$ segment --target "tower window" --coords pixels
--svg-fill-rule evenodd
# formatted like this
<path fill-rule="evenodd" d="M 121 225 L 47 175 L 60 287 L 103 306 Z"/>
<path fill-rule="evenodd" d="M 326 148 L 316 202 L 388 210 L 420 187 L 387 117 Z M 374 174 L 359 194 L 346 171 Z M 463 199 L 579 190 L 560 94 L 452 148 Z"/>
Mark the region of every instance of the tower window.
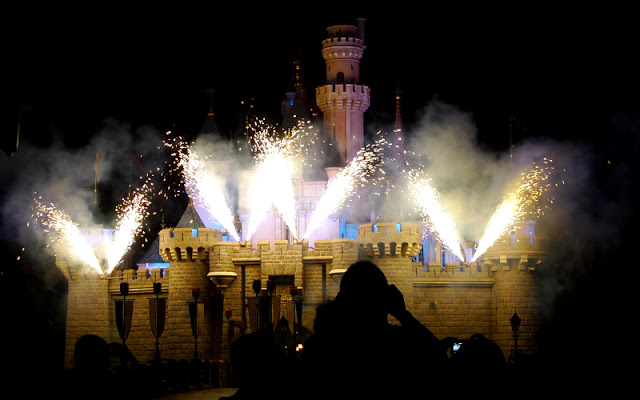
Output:
<path fill-rule="evenodd" d="M 337 75 L 337 83 L 340 84 L 344 84 L 344 73 L 342 72 L 338 72 Z"/>

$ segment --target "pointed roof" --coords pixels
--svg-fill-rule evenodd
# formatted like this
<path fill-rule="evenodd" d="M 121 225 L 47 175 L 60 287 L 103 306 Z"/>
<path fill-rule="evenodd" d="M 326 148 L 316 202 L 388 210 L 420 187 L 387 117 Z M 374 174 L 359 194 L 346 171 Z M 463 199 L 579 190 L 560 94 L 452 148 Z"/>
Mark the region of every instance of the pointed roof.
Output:
<path fill-rule="evenodd" d="M 139 265 L 142 264 L 165 263 L 165 262 L 160 255 L 159 250 L 159 235 L 157 235 L 155 239 L 150 246 L 146 252 L 140 260 L 135 263 Z"/>
<path fill-rule="evenodd" d="M 199 133 L 205 134 L 218 133 L 219 129 L 218 128 L 217 120 L 215 114 L 213 104 L 213 95 L 215 91 L 213 89 L 209 89 L 206 91 L 210 96 L 210 103 L 208 111 L 207 116 Z"/>
<path fill-rule="evenodd" d="M 377 222 L 399 222 L 400 218 L 398 207 L 399 203 L 392 200 L 391 197 L 391 192 L 388 183 L 384 201 L 380 207 L 377 216 Z"/>
<path fill-rule="evenodd" d="M 175 228 L 206 228 L 206 226 L 197 212 L 193 204 L 193 200 L 189 197 L 189 202 L 187 207 L 184 212 L 177 224 Z"/>

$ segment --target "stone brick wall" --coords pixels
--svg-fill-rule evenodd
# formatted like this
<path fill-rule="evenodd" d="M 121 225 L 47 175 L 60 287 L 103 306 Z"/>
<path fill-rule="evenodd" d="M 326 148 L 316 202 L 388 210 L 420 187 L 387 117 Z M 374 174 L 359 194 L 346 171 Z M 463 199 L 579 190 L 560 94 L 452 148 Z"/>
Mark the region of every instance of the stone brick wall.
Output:
<path fill-rule="evenodd" d="M 69 260 L 61 257 L 56 262 L 69 280 L 65 367 L 72 366 L 73 345 L 80 336 L 92 332 L 110 341 L 121 342 L 115 323 L 114 300 L 120 298 L 119 285 L 122 280 L 130 283 L 130 293 L 126 298 L 134 300 L 134 314 L 127 345 L 140 362 L 151 360 L 155 349 L 155 339 L 150 329 L 148 299 L 153 297 L 153 282 L 162 282 L 163 296 L 168 298 L 166 328 L 160 340 L 160 351 L 164 358 L 188 359 L 193 357 L 194 345 L 187 303 L 193 300 L 192 289 L 196 286 L 201 288 L 200 301 L 206 304 L 206 317 L 201 323 L 198 345 L 199 356 L 204 359 L 228 361 L 230 343 L 242 333 L 238 325 L 246 324 L 247 332 L 251 332 L 249 313 L 246 308 L 247 298 L 255 295 L 252 286 L 254 280 L 260 279 L 265 291 L 267 280 L 288 275 L 297 287 L 303 289 L 303 325 L 312 331 L 316 309 L 321 303 L 336 298 L 342 276 L 349 266 L 359 259 L 370 259 L 382 269 L 388 280 L 400 289 L 411 312 L 441 339 L 451 336 L 464 340 L 476 332 L 496 341 L 507 358 L 514 344 L 509 320 L 516 310 L 522 320 L 518 350 L 528 355 L 536 353 L 536 334 L 539 324 L 534 268 L 544 254 L 537 240 L 532 243 L 517 240 L 515 250 L 505 242 L 499 242 L 492 253 L 488 252 L 481 266 L 475 264 L 430 264 L 427 270 L 410 260 L 420 249 L 420 232 L 418 224 L 402 224 L 399 232 L 395 223 L 378 224 L 378 232 L 374 232 L 370 223 L 359 227 L 360 240 L 343 239 L 317 240 L 311 250 L 305 240 L 291 245 L 286 241 L 277 241 L 272 251 L 269 242 L 258 242 L 256 250 L 242 243 L 220 242 L 216 232 L 199 232 L 195 237 L 190 229 L 171 233 L 169 229 L 161 231 L 161 254 L 172 264 L 161 276 L 161 270 L 140 270 L 136 276 L 132 270 L 125 270 L 123 275 L 104 279 L 93 273 L 80 273 L 81 269 Z M 231 310 L 235 327 L 231 327 L 224 315 L 225 308 Z"/>
<path fill-rule="evenodd" d="M 193 357 L 195 348 L 195 340 L 191 329 L 188 302 L 195 301 L 192 292 L 194 287 L 200 287 L 200 296 L 199 301 L 204 303 L 206 316 L 201 325 L 198 342 L 198 353 L 200 357 L 207 359 L 212 357 L 210 310 L 212 309 L 213 287 L 207 276 L 208 270 L 208 263 L 202 262 L 185 262 L 180 261 L 171 263 L 168 271 L 171 282 L 168 295 L 167 308 L 166 336 L 162 335 L 168 351 L 162 353 L 165 358 L 188 359 Z"/>
<path fill-rule="evenodd" d="M 119 337 L 112 334 L 115 327 L 115 318 L 110 318 L 114 312 L 114 306 L 108 296 L 108 280 L 100 278 L 97 274 L 91 274 L 87 278 L 83 277 L 69 281 L 68 290 L 67 315 L 65 337 L 65 368 L 73 367 L 73 356 L 75 343 L 82 336 L 86 334 L 95 334 L 110 342 Z"/>
<path fill-rule="evenodd" d="M 457 264 L 455 268 L 441 269 L 439 265 L 427 271 L 418 270 L 418 276 L 414 282 L 414 315 L 439 338 L 454 337 L 465 340 L 475 333 L 481 333 L 491 339 L 493 307 L 492 295 L 493 279 L 486 273 L 471 271 L 472 268 L 459 268 Z"/>
<path fill-rule="evenodd" d="M 493 299 L 495 310 L 495 324 L 492 338 L 503 350 L 507 356 L 514 344 L 513 332 L 509 320 L 516 311 L 522 321 L 518 341 L 518 351 L 527 354 L 536 354 L 537 332 L 540 326 L 540 319 L 536 286 L 534 273 L 528 267 L 518 265 L 514 260 L 506 264 L 493 265 L 495 283 L 493 287 Z"/>

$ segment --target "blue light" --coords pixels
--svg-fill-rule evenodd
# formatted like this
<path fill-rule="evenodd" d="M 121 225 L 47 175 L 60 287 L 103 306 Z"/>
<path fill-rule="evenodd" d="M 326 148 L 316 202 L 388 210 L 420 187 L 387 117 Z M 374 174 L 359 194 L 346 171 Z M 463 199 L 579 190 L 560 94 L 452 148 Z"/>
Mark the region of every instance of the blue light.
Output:
<path fill-rule="evenodd" d="M 198 229 L 196 228 L 192 228 L 192 237 L 198 237 Z"/>

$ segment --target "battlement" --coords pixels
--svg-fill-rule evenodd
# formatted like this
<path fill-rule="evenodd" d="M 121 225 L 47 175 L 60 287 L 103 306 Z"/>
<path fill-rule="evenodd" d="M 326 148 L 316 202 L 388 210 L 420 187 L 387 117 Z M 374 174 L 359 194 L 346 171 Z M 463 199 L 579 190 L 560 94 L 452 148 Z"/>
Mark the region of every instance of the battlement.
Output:
<path fill-rule="evenodd" d="M 496 270 L 500 264 L 505 268 L 510 268 L 511 264 L 519 264 L 519 269 L 524 270 L 535 270 L 535 266 L 543 262 L 545 257 L 548 253 L 548 238 L 541 236 L 534 236 L 520 235 L 518 236 L 505 236 L 497 240 L 495 244 L 486 251 L 480 258 L 485 266 Z"/>
<path fill-rule="evenodd" d="M 325 101 L 341 99 L 349 99 L 354 100 L 360 97 L 363 102 L 366 98 L 368 106 L 368 100 L 370 97 L 370 89 L 367 85 L 353 84 L 345 84 L 336 83 L 317 87 L 316 90 L 316 99 Z M 318 102 L 318 106 L 322 108 L 324 106 Z M 328 108 L 329 104 L 326 105 Z"/>
<path fill-rule="evenodd" d="M 358 244 L 368 257 L 392 256 L 415 257 L 421 251 L 422 226 L 417 223 L 403 222 L 405 223 L 385 222 L 381 222 L 376 224 L 363 224 L 358 227 Z"/>
<path fill-rule="evenodd" d="M 169 283 L 169 274 L 170 268 L 163 269 L 157 268 L 151 270 L 145 269 L 140 269 L 136 270 L 130 269 L 119 271 L 117 276 L 113 276 L 108 279 L 109 285 L 109 294 L 119 296 L 120 294 L 120 283 L 125 282 L 129 283 L 129 295 L 140 294 L 154 294 L 153 283 L 160 283 L 162 286 L 161 293 L 165 294 L 168 293 Z"/>
<path fill-rule="evenodd" d="M 159 252 L 164 261 L 168 262 L 177 261 L 204 261 L 208 260 L 211 246 L 216 243 L 222 241 L 222 234 L 220 230 L 207 228 L 167 228 L 160 231 L 159 236 Z"/>

